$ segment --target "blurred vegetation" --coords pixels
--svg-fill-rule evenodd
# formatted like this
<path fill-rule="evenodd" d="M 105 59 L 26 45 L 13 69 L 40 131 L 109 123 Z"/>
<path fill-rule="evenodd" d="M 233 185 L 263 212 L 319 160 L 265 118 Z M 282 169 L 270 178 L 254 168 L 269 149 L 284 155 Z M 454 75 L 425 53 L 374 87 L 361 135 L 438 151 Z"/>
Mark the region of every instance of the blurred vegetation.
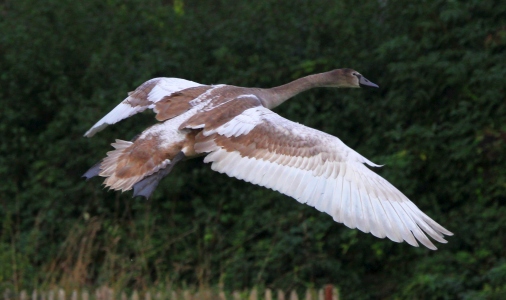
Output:
<path fill-rule="evenodd" d="M 295 0 L 286 1 L 96 0 L 1 0 L 0 5 L 0 179 L 0 288 L 13 290 L 57 284 L 69 287 L 109 285 L 119 288 L 145 288 L 168 282 L 182 286 L 223 284 L 228 290 L 256 286 L 288 289 L 333 283 L 339 285 L 344 299 L 498 299 L 506 293 L 506 17 L 506 1 L 429 1 L 408 3 L 403 1 Z M 333 222 L 331 218 L 280 194 L 215 173 L 198 159 L 181 164 L 161 185 L 149 201 L 102 189 L 99 179 L 85 182 L 80 176 L 112 148 L 108 145 L 116 138 L 129 139 L 155 121 L 149 112 L 110 127 L 90 140 L 81 135 L 143 81 L 158 76 L 183 78 L 207 84 L 222 83 L 245 86 L 272 87 L 311 73 L 321 72 L 351 66 L 382 87 L 378 90 L 349 90 L 319 89 L 303 93 L 276 110 L 280 115 L 340 137 L 343 141 L 373 161 L 387 166 L 378 171 L 407 195 L 430 216 L 456 234 L 436 252 L 376 238 Z"/>

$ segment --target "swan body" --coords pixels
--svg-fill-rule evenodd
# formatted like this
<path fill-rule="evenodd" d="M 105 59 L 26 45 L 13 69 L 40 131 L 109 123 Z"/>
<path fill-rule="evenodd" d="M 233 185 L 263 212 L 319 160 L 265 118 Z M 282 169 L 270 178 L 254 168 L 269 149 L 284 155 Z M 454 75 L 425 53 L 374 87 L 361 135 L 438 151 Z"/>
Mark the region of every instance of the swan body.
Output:
<path fill-rule="evenodd" d="M 382 238 L 386 237 L 396 242 L 405 241 L 411 245 L 418 246 L 417 240 L 430 249 L 437 249 L 427 235 L 439 242 L 446 243 L 443 235 L 453 235 L 425 214 L 412 202 L 389 182 L 367 168 L 364 164 L 374 167 L 379 167 L 347 146 L 338 138 L 283 118 L 270 110 L 300 92 L 317 87 L 357 88 L 362 86 L 379 87 L 352 69 L 337 69 L 329 72 L 306 76 L 281 86 L 268 89 L 239 87 L 227 85 L 203 85 L 179 78 L 157 78 L 149 80 L 130 93 L 128 97 L 86 132 L 85 136 L 90 137 L 107 126 L 147 109 L 152 109 L 160 122 L 146 129 L 133 141 L 117 140 L 111 145 L 116 149 L 107 153 L 107 157 L 84 174 L 87 179 L 96 176 L 106 177 L 104 184 L 110 188 L 123 191 L 134 189 L 134 195 L 149 197 L 163 177 L 168 174 L 176 163 L 184 159 L 205 155 L 204 162 L 211 163 L 211 168 L 217 172 L 278 191 L 330 215 L 335 221 Z"/>

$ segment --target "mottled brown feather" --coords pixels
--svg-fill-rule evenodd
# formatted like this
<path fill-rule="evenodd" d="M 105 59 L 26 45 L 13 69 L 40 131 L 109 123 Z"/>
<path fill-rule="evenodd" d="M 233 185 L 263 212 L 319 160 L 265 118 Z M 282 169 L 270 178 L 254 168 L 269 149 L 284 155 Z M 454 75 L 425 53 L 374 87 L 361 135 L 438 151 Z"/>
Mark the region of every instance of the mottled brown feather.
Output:
<path fill-rule="evenodd" d="M 196 143 L 205 143 L 212 140 L 218 146 L 228 151 L 239 151 L 243 157 L 251 157 L 260 158 L 260 154 L 265 156 L 266 152 L 291 156 L 310 157 L 321 154 L 326 150 L 319 140 L 310 138 L 302 139 L 295 135 L 289 135 L 283 132 L 271 131 L 263 125 L 258 125 L 247 134 L 236 137 L 227 137 L 215 133 L 208 136 L 201 134 L 197 135 Z"/>
<path fill-rule="evenodd" d="M 205 107 L 202 112 L 200 112 L 191 117 L 180 125 L 179 129 L 188 128 L 195 128 L 204 125 L 205 129 L 209 131 L 210 130 L 215 129 L 226 123 L 237 116 L 243 113 L 245 110 L 262 105 L 259 99 L 254 97 L 246 97 L 244 98 L 228 98 L 218 99 L 222 101 L 212 102 Z M 237 92 L 245 93 L 243 89 Z"/>
<path fill-rule="evenodd" d="M 106 170 L 109 164 L 113 164 L 115 168 L 111 169 L 111 174 L 103 172 L 101 176 L 109 175 L 109 176 L 113 175 L 118 178 L 127 178 L 137 176 L 148 172 L 166 159 L 170 159 L 170 151 L 160 151 L 159 147 L 158 147 L 161 142 L 159 138 L 152 135 L 145 138 L 139 139 L 126 148 L 121 150 L 120 155 L 115 159 L 111 159 L 111 163 L 108 163 L 107 157 L 102 164 L 101 169 Z M 109 157 L 114 158 L 114 152 L 120 149 L 109 152 Z"/>
<path fill-rule="evenodd" d="M 207 135 L 203 134 L 218 128 L 250 108 L 256 107 L 261 105 L 257 97 L 251 96 L 227 102 L 202 113 L 198 113 L 182 124 L 179 128 L 205 127 L 205 132 L 199 133 L 196 137 L 196 151 L 201 153 L 213 151 L 217 147 L 222 148 L 229 152 L 238 151 L 242 156 L 272 161 L 276 161 L 281 164 L 292 165 L 296 161 L 289 157 L 312 157 L 319 155 L 323 163 L 328 160 L 337 161 L 344 161 L 344 158 L 329 150 L 321 137 L 315 137 L 309 134 L 303 135 L 293 131 L 298 129 L 293 122 L 280 118 L 277 123 L 267 118 L 263 119 L 262 123 L 258 124 L 246 134 L 228 137 L 217 133 Z"/>
<path fill-rule="evenodd" d="M 189 88 L 172 94 L 163 98 L 163 99 L 156 103 L 155 108 L 155 112 L 157 112 L 156 118 L 158 121 L 162 121 L 170 119 L 175 117 L 189 110 L 192 106 L 189 102 L 198 97 L 211 88 L 211 86 L 199 86 L 197 87 Z"/>
<path fill-rule="evenodd" d="M 158 84 L 160 80 L 152 80 L 144 83 L 132 92 L 128 93 L 130 98 L 125 102 L 128 104 L 133 107 L 140 106 L 147 106 L 151 104 L 152 104 L 152 102 L 148 100 L 148 96 L 154 87 Z"/>
<path fill-rule="evenodd" d="M 186 136 L 185 140 L 171 144 L 169 147 L 162 147 L 163 141 L 156 135 L 149 135 L 143 138 L 139 138 L 134 142 L 118 141 L 114 144 L 117 149 L 109 152 L 107 156 L 103 161 L 100 167 L 101 171 L 100 176 L 104 177 L 108 177 L 104 183 L 113 189 L 128 190 L 136 183 L 146 176 L 151 174 L 162 166 L 167 159 L 171 160 L 180 152 L 185 149 L 185 155 L 195 155 L 194 146 L 196 131 L 189 131 Z M 127 143 L 131 144 L 125 147 Z"/>

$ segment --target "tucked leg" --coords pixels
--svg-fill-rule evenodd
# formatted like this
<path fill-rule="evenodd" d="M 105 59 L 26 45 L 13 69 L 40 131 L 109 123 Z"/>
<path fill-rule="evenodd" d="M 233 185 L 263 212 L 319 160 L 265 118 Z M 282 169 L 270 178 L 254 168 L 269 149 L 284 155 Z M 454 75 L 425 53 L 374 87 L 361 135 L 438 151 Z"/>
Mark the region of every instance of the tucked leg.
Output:
<path fill-rule="evenodd" d="M 100 166 L 102 162 L 103 161 L 100 161 L 93 166 L 81 176 L 84 177 L 88 180 L 96 176 L 100 173 Z"/>
<path fill-rule="evenodd" d="M 184 152 L 179 152 L 172 160 L 170 164 L 165 167 L 157 172 L 146 177 L 137 183 L 133 187 L 134 191 L 133 192 L 133 197 L 138 196 L 142 196 L 148 199 L 156 188 L 159 183 L 163 178 L 169 174 L 176 163 L 185 158 Z"/>

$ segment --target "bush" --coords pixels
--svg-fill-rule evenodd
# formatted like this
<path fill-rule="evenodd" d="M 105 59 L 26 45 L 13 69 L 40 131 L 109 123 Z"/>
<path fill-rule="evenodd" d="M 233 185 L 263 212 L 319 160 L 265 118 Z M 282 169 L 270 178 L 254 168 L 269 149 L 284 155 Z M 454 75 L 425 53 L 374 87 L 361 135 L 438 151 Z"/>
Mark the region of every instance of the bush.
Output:
<path fill-rule="evenodd" d="M 4 287 L 17 288 L 61 284 L 68 286 L 114 284 L 120 287 L 142 288 L 168 281 L 183 285 L 223 283 L 229 289 L 263 285 L 274 288 L 300 288 L 332 282 L 339 285 L 345 298 L 450 298 L 497 297 L 506 291 L 504 285 L 506 172 L 505 165 L 506 120 L 504 56 L 506 45 L 505 3 L 498 1 L 435 1 L 413 4 L 397 1 L 360 2 L 354 1 L 206 1 L 129 1 L 8 0 L 0 3 L 0 97 L 3 101 L 0 128 L 0 204 L 0 278 Z M 456 234 L 436 252 L 381 240 L 333 222 L 329 217 L 277 193 L 214 173 L 197 159 L 180 164 L 149 201 L 100 189 L 98 179 L 87 183 L 79 176 L 104 155 L 114 138 L 129 139 L 154 121 L 150 112 L 112 126 L 89 141 L 81 135 L 139 84 L 156 76 L 184 78 L 208 84 L 219 83 L 247 86 L 272 87 L 308 74 L 342 67 L 352 67 L 380 85 L 380 91 L 319 89 L 306 92 L 276 110 L 281 115 L 340 137 L 344 142 L 377 163 L 388 163 L 379 172 L 411 198 L 422 210 Z"/>

